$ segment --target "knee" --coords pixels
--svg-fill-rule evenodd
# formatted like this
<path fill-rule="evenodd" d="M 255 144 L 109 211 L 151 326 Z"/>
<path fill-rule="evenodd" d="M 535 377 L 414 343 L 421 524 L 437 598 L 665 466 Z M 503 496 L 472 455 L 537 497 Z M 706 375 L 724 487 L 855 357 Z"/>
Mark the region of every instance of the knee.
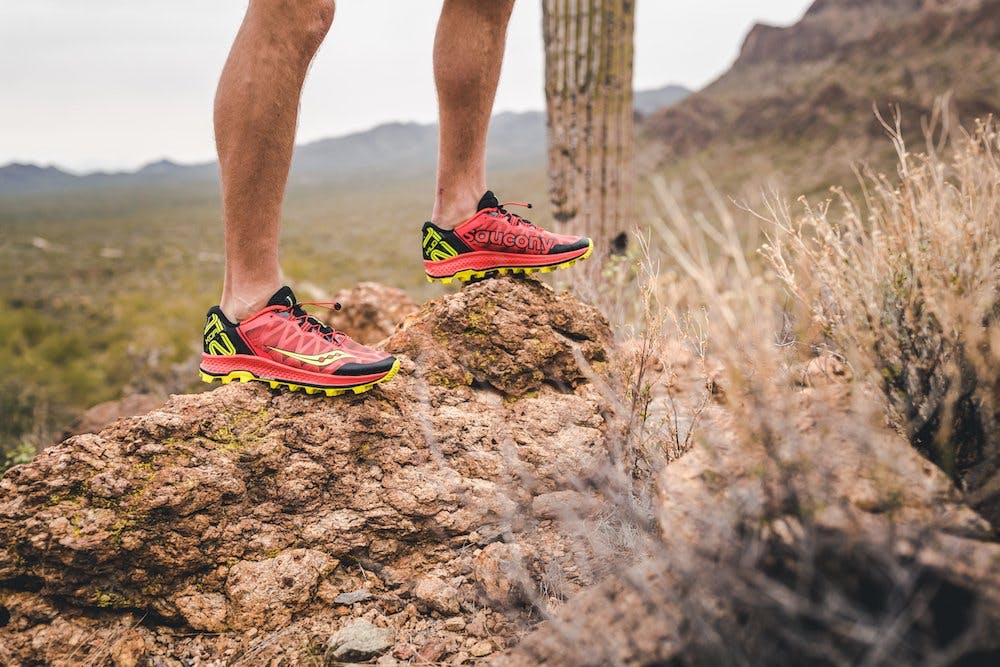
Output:
<path fill-rule="evenodd" d="M 255 0 L 254 4 L 264 5 L 263 10 L 259 16 L 274 32 L 277 38 L 286 45 L 295 48 L 311 58 L 326 36 L 333 22 L 335 10 L 335 0 Z"/>
<path fill-rule="evenodd" d="M 300 38 L 303 47 L 313 53 L 317 50 L 326 36 L 333 22 L 335 11 L 335 0 L 294 0 L 294 4 L 299 8 L 297 14 Z"/>

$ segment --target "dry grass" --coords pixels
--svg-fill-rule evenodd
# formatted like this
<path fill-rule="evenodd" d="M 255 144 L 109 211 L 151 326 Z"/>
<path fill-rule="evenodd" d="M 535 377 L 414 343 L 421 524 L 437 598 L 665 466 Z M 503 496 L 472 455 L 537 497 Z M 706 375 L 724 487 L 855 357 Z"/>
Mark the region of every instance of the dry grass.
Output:
<path fill-rule="evenodd" d="M 1000 394 L 1000 135 L 991 119 L 959 139 L 948 162 L 929 138 L 925 154 L 912 154 L 906 149 L 899 126 L 889 127 L 899 160 L 898 179 L 865 171 L 862 175 L 863 201 L 855 202 L 839 191 L 836 208 L 828 201 L 819 206 L 804 205 L 804 213 L 794 217 L 786 207 L 772 207 L 769 216 L 773 231 L 763 251 L 787 289 L 799 301 L 798 315 L 815 329 L 806 333 L 813 345 L 830 345 L 848 360 L 855 371 L 884 394 L 891 421 L 922 452 L 964 486 L 994 519 L 1000 517 L 1000 504 L 993 498 L 999 489 L 1000 429 L 997 399 Z"/>
<path fill-rule="evenodd" d="M 901 166 L 895 178 L 862 171 L 863 197 L 859 204 L 836 192 L 837 201 L 793 207 L 775 198 L 762 216 L 732 205 L 704 182 L 710 214 L 689 213 L 666 183 L 655 183 L 649 242 L 627 267 L 612 266 L 603 283 L 577 288 L 604 306 L 628 346 L 613 411 L 622 426 L 623 466 L 602 480 L 608 515 L 625 519 L 614 525 L 628 554 L 581 539 L 579 558 L 618 559 L 619 584 L 598 590 L 551 621 L 547 639 L 523 647 L 534 660 L 556 652 L 565 663 L 618 664 L 673 660 L 670 664 L 971 664 L 996 658 L 997 590 L 993 583 L 980 588 L 951 562 L 966 551 L 943 551 L 941 533 L 990 540 L 990 526 L 961 506 L 961 495 L 917 457 L 900 456 L 901 434 L 965 484 L 965 499 L 986 510 L 990 484 L 972 489 L 973 474 L 998 464 L 995 440 L 1000 269 L 1000 145 L 994 123 L 986 121 L 948 147 L 930 144 L 924 155 L 911 155 L 892 131 Z"/>
<path fill-rule="evenodd" d="M 890 453 L 886 423 L 898 426 L 914 445 L 967 484 L 997 468 L 997 418 L 1000 267 L 1000 144 L 994 123 L 987 121 L 949 147 L 929 141 L 926 155 L 908 154 L 898 127 L 888 128 L 900 162 L 896 178 L 863 171 L 863 202 L 856 204 L 839 191 L 840 215 L 828 201 L 816 207 L 802 200 L 799 214 L 776 199 L 761 219 L 769 239 L 761 249 L 762 264 L 747 245 L 748 235 L 720 197 L 706 186 L 716 220 L 685 216 L 660 187 L 666 220 L 653 225 L 680 270 L 662 289 L 679 296 L 688 311 L 702 312 L 697 333 L 709 362 L 719 364 L 728 399 L 700 440 L 722 478 L 718 504 L 700 517 L 701 539 L 687 560 L 670 562 L 692 585 L 684 604 L 703 628 L 689 637 L 693 654 L 716 663 L 752 664 L 765 655 L 786 655 L 784 660 L 828 664 L 948 664 L 983 644 L 984 618 L 996 618 L 995 599 L 986 603 L 962 585 L 902 554 L 894 542 L 908 534 L 914 553 L 936 549 L 934 533 L 948 524 L 946 503 L 935 498 L 918 517 L 908 505 L 920 483 L 920 470 Z M 880 516 L 881 527 L 864 529 L 853 519 L 841 525 L 833 516 L 861 517 L 868 512 Z M 759 472 L 756 498 L 735 475 L 748 470 Z M 966 498 L 988 510 L 987 485 Z M 690 326 L 676 335 L 690 341 Z"/>

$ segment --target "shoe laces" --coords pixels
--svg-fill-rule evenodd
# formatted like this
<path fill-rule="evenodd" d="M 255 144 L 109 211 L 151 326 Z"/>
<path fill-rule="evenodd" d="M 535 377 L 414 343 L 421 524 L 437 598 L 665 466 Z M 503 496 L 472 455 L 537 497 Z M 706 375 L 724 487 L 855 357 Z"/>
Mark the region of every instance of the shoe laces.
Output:
<path fill-rule="evenodd" d="M 517 214 L 507 211 L 505 207 L 510 206 L 517 206 L 532 209 L 533 205 L 530 203 L 512 201 L 502 203 L 496 208 L 498 215 L 511 224 L 517 226 L 526 226 L 532 228 L 537 228 L 535 224 Z"/>
<path fill-rule="evenodd" d="M 339 344 L 347 335 L 335 329 L 306 311 L 302 306 L 314 306 L 323 308 L 333 312 L 339 311 L 343 308 L 339 302 L 313 301 L 299 302 L 290 306 L 278 306 L 277 311 L 290 313 L 291 318 L 297 321 L 298 326 L 306 333 L 315 333 L 321 335 L 329 341 Z"/>

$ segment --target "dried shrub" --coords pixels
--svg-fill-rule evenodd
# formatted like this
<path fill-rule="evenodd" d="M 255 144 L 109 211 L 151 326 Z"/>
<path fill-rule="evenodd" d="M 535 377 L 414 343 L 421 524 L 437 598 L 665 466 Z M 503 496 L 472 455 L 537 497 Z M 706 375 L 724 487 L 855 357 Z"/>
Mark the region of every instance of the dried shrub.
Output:
<path fill-rule="evenodd" d="M 898 179 L 865 170 L 859 174 L 863 192 L 859 202 L 842 191 L 836 192 L 836 204 L 806 205 L 804 214 L 794 217 L 785 206 L 770 207 L 774 232 L 763 251 L 784 284 L 806 309 L 819 337 L 841 352 L 859 373 L 872 381 L 885 397 L 892 423 L 905 433 L 912 444 L 968 490 L 975 505 L 991 519 L 1000 519 L 1000 428 L 997 398 L 1000 393 L 1000 136 L 996 123 L 988 119 L 956 142 L 946 162 L 930 138 L 926 154 L 909 153 L 898 125 L 889 129 L 899 157 Z"/>
<path fill-rule="evenodd" d="M 1000 595 L 989 559 L 997 555 L 989 525 L 965 506 L 950 482 L 886 426 L 893 421 L 914 439 L 900 406 L 942 403 L 932 443 L 958 441 L 963 418 L 986 427 L 996 393 L 995 336 L 997 203 L 996 136 L 988 122 L 960 142 L 947 168 L 935 152 L 918 158 L 901 151 L 900 186 L 870 173 L 864 201 L 835 222 L 829 204 L 794 219 L 786 206 L 773 205 L 768 222 L 779 221 L 761 262 L 754 250 L 752 219 L 740 219 L 706 182 L 714 216 L 687 212 L 662 182 L 650 221 L 654 243 L 643 262 L 670 268 L 635 273 L 646 314 L 633 331 L 639 336 L 632 364 L 623 366 L 623 396 L 615 405 L 626 425 L 624 442 L 663 443 L 661 451 L 677 450 L 681 457 L 664 456 L 639 478 L 655 480 L 656 494 L 648 510 L 636 503 L 629 469 L 601 480 L 604 500 L 633 528 L 628 555 L 602 584 L 575 598 L 517 646 L 512 664 L 660 664 L 683 665 L 808 664 L 834 665 L 993 664 L 999 655 Z M 668 382 L 687 413 L 700 417 L 695 432 L 678 448 L 669 428 L 648 430 L 651 400 Z M 880 371 L 891 354 L 906 378 L 929 372 L 924 384 L 886 385 Z M 960 386 L 971 386 L 972 417 L 958 412 Z M 650 373 L 650 358 L 662 357 L 669 374 Z M 698 399 L 707 386 L 713 401 L 704 409 Z M 700 392 L 682 383 L 700 373 Z M 698 365 L 682 365 L 683 352 L 696 356 Z M 581 561 L 595 556 L 596 550 L 579 549 Z M 662 321 L 650 326 L 649 313 L 659 313 Z"/>

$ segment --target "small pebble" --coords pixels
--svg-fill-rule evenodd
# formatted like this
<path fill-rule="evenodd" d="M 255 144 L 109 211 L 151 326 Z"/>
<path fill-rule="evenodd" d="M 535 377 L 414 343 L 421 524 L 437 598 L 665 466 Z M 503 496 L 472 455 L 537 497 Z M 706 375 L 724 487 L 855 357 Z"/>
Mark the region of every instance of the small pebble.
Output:
<path fill-rule="evenodd" d="M 493 645 L 488 641 L 480 641 L 472 646 L 470 650 L 471 655 L 475 657 L 483 657 L 493 652 Z"/>
<path fill-rule="evenodd" d="M 444 629 L 455 632 L 463 630 L 466 626 L 465 620 L 459 616 L 446 619 L 443 624 Z"/>
<path fill-rule="evenodd" d="M 340 605 L 351 605 L 368 600 L 372 597 L 370 591 L 366 589 L 362 589 L 351 592 L 341 593 L 334 598 L 334 603 Z"/>

